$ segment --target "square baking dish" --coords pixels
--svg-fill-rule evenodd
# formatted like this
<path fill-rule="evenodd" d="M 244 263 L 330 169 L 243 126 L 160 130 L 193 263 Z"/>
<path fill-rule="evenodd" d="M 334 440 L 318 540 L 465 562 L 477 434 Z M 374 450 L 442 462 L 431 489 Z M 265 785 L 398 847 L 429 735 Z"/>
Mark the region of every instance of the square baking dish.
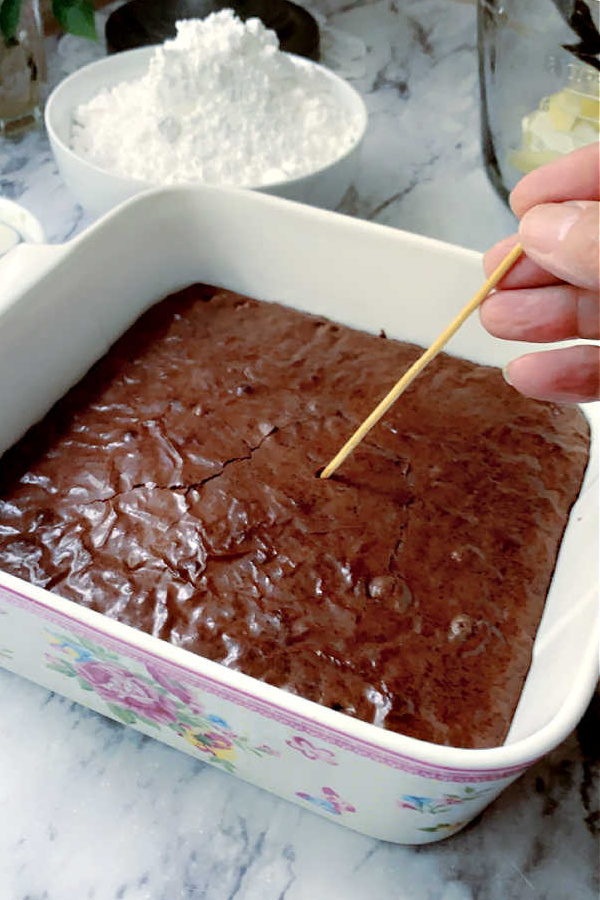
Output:
<path fill-rule="evenodd" d="M 532 665 L 505 745 L 472 751 L 435 745 L 379 729 L 226 668 L 0 572 L 0 664 L 10 670 L 293 802 L 367 835 L 399 843 L 423 844 L 457 832 L 535 761 L 562 742 L 582 716 L 598 678 L 597 565 L 598 527 L 598 439 L 596 418 L 591 414 L 592 454 L 580 496 L 571 513 L 533 654 Z M 425 345 L 431 342 L 482 282 L 481 257 L 476 253 L 399 231 L 247 191 L 200 187 L 160 189 L 131 199 L 66 246 L 19 246 L 0 262 L 0 454 L 6 450 L 61 397 L 148 307 L 165 295 L 197 280 L 326 316 L 352 326 Z M 450 352 L 482 363 L 500 365 L 529 347 L 490 338 L 474 315 L 451 341 Z"/>

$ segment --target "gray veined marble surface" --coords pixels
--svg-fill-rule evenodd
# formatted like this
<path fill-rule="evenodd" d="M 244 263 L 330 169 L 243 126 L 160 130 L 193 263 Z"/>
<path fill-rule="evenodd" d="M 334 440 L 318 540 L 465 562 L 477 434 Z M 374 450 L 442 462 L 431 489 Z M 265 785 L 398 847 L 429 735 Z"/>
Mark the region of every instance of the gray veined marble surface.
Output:
<path fill-rule="evenodd" d="M 282 801 L 0 670 L 0 900 L 397 900 L 598 900 L 598 747 L 600 731 L 600 704 L 597 697 L 575 734 L 506 791 L 474 824 L 450 840 L 421 848 L 398 847 L 368 839 Z M 488 184 L 481 165 L 478 132 L 474 5 L 454 0 L 393 0 L 389 2 L 320 0 L 311 7 L 323 23 L 326 60 L 348 74 L 367 99 L 370 125 L 357 182 L 340 207 L 344 212 L 482 250 L 514 228 L 514 220 Z M 66 241 L 90 223 L 63 186 L 42 131 L 13 144 L 0 143 L 0 195 L 21 203 L 41 219 L 50 242 Z M 50 83 L 103 52 L 69 37 L 49 44 Z"/>

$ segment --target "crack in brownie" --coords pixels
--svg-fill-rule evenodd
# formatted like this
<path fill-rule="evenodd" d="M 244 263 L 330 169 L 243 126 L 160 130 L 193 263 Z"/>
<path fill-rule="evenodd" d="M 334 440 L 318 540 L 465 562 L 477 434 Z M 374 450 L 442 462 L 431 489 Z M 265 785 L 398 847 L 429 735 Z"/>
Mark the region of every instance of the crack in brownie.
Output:
<path fill-rule="evenodd" d="M 495 747 L 505 738 L 530 664 L 531 652 L 569 511 L 578 494 L 588 459 L 589 429 L 581 410 L 525 399 L 505 383 L 498 370 L 440 354 L 330 480 L 315 476 L 418 354 L 420 348 L 353 330 L 279 305 L 252 300 L 218 288 L 196 285 L 165 299 L 148 311 L 64 399 L 0 461 L 0 568 L 177 645 L 349 715 L 422 740 L 461 747 Z"/>

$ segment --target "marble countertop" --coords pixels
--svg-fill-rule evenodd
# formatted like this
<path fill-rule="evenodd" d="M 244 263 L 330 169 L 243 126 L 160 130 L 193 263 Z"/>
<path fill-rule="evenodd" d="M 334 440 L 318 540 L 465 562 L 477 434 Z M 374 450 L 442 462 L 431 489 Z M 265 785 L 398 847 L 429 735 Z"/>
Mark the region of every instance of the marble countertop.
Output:
<path fill-rule="evenodd" d="M 596 900 L 598 893 L 598 744 L 600 704 L 596 698 L 575 734 L 519 780 L 461 834 L 438 844 L 415 848 L 385 844 L 347 831 L 0 669 L 0 900 L 299 900 Z M 371 118 L 357 181 L 340 206 L 342 212 L 482 250 L 514 228 L 514 218 L 489 186 L 481 162 L 478 135 L 478 94 L 474 5 L 456 0 L 320 0 L 313 8 L 323 25 L 326 60 L 345 71 L 365 97 Z M 0 195 L 23 204 L 40 219 L 50 242 L 64 242 L 91 223 L 60 181 L 43 130 L 12 143 L 0 143 Z M 48 40 L 50 84 L 104 51 L 76 39 Z"/>

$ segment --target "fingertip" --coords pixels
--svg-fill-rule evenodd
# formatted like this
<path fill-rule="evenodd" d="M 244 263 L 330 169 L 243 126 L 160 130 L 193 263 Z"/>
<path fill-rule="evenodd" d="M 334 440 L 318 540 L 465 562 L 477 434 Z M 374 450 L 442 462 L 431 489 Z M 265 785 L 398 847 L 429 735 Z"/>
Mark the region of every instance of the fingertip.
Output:
<path fill-rule="evenodd" d="M 502 372 L 507 383 L 524 395 L 538 400 L 562 403 L 575 403 L 588 402 L 600 399 L 600 347 L 589 345 L 545 351 L 540 353 L 529 353 L 510 362 Z"/>
<path fill-rule="evenodd" d="M 600 200 L 600 144 L 594 143 L 559 157 L 553 161 L 537 168 L 525 175 L 517 184 L 511 193 L 509 198 L 510 208 L 519 219 L 532 207 L 542 203 L 555 202 L 570 200 Z"/>
<path fill-rule="evenodd" d="M 520 222 L 519 235 L 527 256 L 540 267 L 569 283 L 588 289 L 598 289 L 600 276 L 598 257 L 600 236 L 599 214 L 600 204 L 596 201 L 568 201 L 561 203 L 548 203 L 536 205 L 525 213 Z"/>
<path fill-rule="evenodd" d="M 522 217 L 532 206 L 536 205 L 535 200 L 537 184 L 531 184 L 531 175 L 534 173 L 530 173 L 519 181 L 509 196 L 509 206 L 514 215 L 520 220 Z M 533 170 L 537 172 L 540 170 Z"/>
<path fill-rule="evenodd" d="M 509 386 L 514 387 L 513 381 L 511 377 L 511 373 L 510 371 L 512 363 L 509 362 L 508 364 L 504 366 L 502 372 L 504 379 Z"/>
<path fill-rule="evenodd" d="M 524 204 L 520 202 L 520 193 L 519 188 L 522 183 L 520 180 L 516 186 L 510 194 L 508 200 L 510 208 L 514 215 L 519 219 L 520 219 L 527 207 L 524 208 Z"/>

